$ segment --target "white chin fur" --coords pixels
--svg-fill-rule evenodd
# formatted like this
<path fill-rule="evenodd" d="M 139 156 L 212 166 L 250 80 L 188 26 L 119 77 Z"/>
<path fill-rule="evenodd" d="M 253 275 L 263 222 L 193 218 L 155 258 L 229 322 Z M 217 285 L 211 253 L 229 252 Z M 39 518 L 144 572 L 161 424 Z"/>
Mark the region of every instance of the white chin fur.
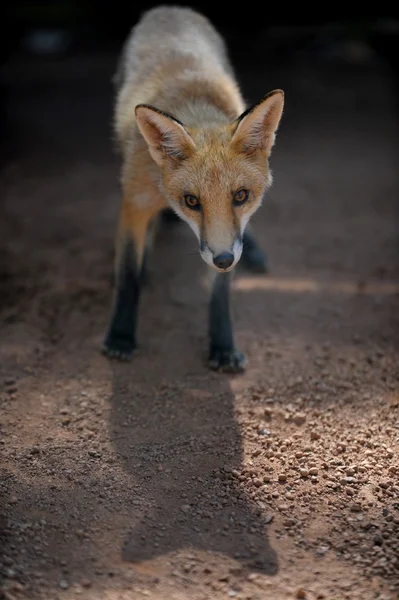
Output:
<path fill-rule="evenodd" d="M 200 249 L 200 254 L 205 263 L 211 267 L 217 270 L 213 262 L 213 256 L 209 249 L 207 247 L 206 249 L 202 251 Z"/>

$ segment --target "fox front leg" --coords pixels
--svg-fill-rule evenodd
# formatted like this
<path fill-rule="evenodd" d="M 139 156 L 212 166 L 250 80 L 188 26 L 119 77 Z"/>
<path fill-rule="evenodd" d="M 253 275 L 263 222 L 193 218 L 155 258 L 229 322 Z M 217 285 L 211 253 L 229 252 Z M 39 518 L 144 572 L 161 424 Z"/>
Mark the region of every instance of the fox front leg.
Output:
<path fill-rule="evenodd" d="M 127 201 L 122 204 L 117 240 L 114 299 L 112 314 L 108 331 L 106 335 L 103 347 L 103 353 L 109 357 L 124 360 L 130 359 L 136 347 L 136 326 L 141 284 L 142 278 L 141 274 L 145 251 L 148 230 L 152 215 L 142 211 L 137 211 L 132 203 Z"/>
<path fill-rule="evenodd" d="M 234 340 L 230 310 L 230 287 L 232 276 L 232 272 L 227 273 L 218 273 L 214 276 L 209 309 L 209 333 L 210 341 L 209 366 L 211 369 L 225 372 L 236 373 L 244 371 L 246 363 L 246 359 L 244 355 L 234 347 Z"/>
<path fill-rule="evenodd" d="M 114 303 L 110 325 L 103 346 L 103 353 L 112 358 L 117 358 L 121 360 L 129 360 L 136 346 L 136 323 L 140 289 L 140 283 L 134 246 L 132 240 L 124 242 L 121 251 L 121 255 L 117 265 L 117 269 L 114 294 Z"/>

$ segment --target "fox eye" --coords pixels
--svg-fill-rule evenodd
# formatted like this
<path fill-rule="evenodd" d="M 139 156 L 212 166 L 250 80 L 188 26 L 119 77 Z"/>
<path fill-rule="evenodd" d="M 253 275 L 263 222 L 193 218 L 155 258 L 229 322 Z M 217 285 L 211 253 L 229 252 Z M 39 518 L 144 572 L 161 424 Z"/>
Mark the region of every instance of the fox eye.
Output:
<path fill-rule="evenodd" d="M 200 203 L 198 199 L 198 198 L 193 195 L 187 193 L 184 197 L 185 202 L 188 208 L 192 209 L 193 210 L 200 210 Z"/>
<path fill-rule="evenodd" d="M 241 205 L 245 203 L 248 200 L 249 196 L 249 191 L 245 189 L 241 189 L 235 193 L 233 198 L 234 202 L 234 204 Z"/>

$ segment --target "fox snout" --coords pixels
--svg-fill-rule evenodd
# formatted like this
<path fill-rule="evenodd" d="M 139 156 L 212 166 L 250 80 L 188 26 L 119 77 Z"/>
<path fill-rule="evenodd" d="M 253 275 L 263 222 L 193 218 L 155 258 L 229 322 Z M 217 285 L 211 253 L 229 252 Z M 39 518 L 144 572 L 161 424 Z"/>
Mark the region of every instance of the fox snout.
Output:
<path fill-rule="evenodd" d="M 234 256 L 232 253 L 228 252 L 224 252 L 215 256 L 214 255 L 213 261 L 214 265 L 219 269 L 223 270 L 227 270 L 230 266 L 231 267 L 234 261 Z"/>
<path fill-rule="evenodd" d="M 208 243 L 201 242 L 200 247 L 200 254 L 204 261 L 211 267 L 220 272 L 226 272 L 232 269 L 238 262 L 242 253 L 242 240 L 236 239 L 230 248 L 214 250 Z"/>

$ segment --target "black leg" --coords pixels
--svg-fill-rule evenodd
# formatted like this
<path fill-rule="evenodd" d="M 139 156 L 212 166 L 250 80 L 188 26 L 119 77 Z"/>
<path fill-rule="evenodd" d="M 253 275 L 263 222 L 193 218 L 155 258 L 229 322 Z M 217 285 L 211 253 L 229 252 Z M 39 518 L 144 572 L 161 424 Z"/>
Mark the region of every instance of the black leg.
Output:
<path fill-rule="evenodd" d="M 243 234 L 243 251 L 240 263 L 241 262 L 244 268 L 253 273 L 268 273 L 268 262 L 266 254 L 259 245 L 254 235 L 248 227 Z"/>
<path fill-rule="evenodd" d="M 182 222 L 180 218 L 178 216 L 172 209 L 168 208 L 167 208 L 163 210 L 162 215 L 162 220 L 164 223 L 171 224 L 181 223 Z"/>
<path fill-rule="evenodd" d="M 148 267 L 149 255 L 149 250 L 147 247 L 144 252 L 142 264 L 139 277 L 139 283 L 141 287 L 143 287 L 147 285 L 149 280 L 149 271 Z"/>
<path fill-rule="evenodd" d="M 232 326 L 230 311 L 230 283 L 232 275 L 231 273 L 218 273 L 215 277 L 213 284 L 209 310 L 209 326 L 210 344 L 209 365 L 211 369 L 229 372 L 243 372 L 246 362 L 244 355 L 239 351 L 234 348 L 234 344 Z"/>
<path fill-rule="evenodd" d="M 117 358 L 123 360 L 128 360 L 136 347 L 136 323 L 140 289 L 140 273 L 138 272 L 137 263 L 133 241 L 130 239 L 123 243 L 119 258 L 117 267 L 115 293 L 113 312 L 109 329 L 104 342 L 103 352 L 111 358 Z"/>

